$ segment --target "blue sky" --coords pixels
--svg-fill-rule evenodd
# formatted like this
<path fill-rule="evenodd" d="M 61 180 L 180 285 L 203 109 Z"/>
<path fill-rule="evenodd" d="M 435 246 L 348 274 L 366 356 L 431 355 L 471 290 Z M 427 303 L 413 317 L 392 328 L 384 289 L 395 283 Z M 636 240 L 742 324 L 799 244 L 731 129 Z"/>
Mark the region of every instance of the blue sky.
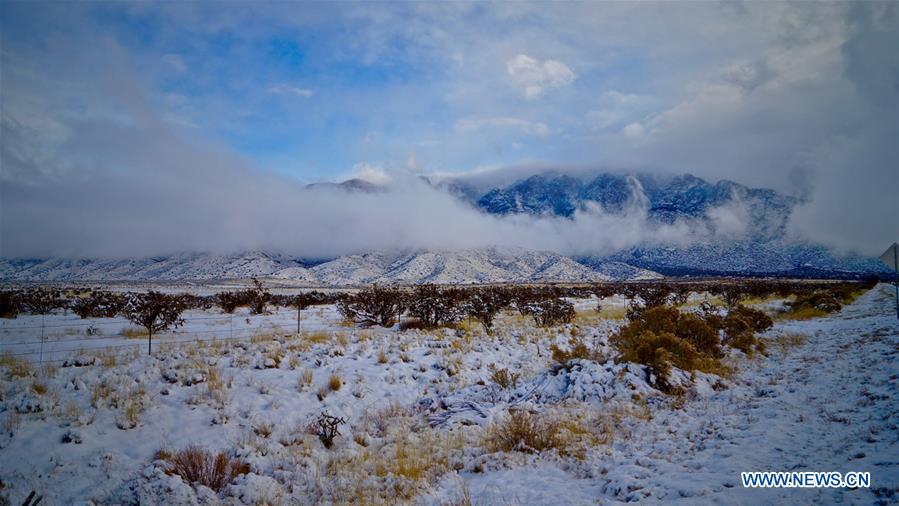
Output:
<path fill-rule="evenodd" d="M 45 188 L 91 178 L 176 182 L 201 164 L 212 178 L 232 171 L 283 178 L 283 184 L 362 176 L 377 179 L 386 172 L 457 173 L 518 165 L 589 166 L 693 173 L 712 180 L 725 178 L 815 198 L 802 219 L 809 230 L 844 244 L 879 238 L 894 215 L 897 99 L 899 8 L 895 3 L 590 2 L 586 3 L 170 2 L 5 2 L 0 5 L 0 44 L 3 192 Z M 833 233 L 834 224 L 857 234 Z M 45 195 L 27 203 L 39 209 Z"/>

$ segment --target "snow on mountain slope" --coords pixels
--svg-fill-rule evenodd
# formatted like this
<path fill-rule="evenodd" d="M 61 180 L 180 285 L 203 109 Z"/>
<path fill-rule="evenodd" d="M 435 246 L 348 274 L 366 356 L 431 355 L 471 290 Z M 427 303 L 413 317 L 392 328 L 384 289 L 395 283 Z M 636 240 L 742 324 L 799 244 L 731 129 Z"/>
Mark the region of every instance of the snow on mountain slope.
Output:
<path fill-rule="evenodd" d="M 588 266 L 554 253 L 512 248 L 485 248 L 453 251 L 427 251 L 400 253 L 377 252 L 342 257 L 310 267 L 300 260 L 286 256 L 259 252 L 227 256 L 188 254 L 136 259 L 110 260 L 64 260 L 58 259 L 0 260 L 0 279 L 8 281 L 165 281 L 243 279 L 254 277 L 269 277 L 309 286 L 346 286 L 372 284 L 411 284 L 428 283 L 451 284 L 524 282 L 587 282 L 627 278 L 630 273 L 638 273 L 637 269 L 602 270 L 599 264 Z"/>
<path fill-rule="evenodd" d="M 572 282 L 609 280 L 609 278 L 565 257 L 553 253 L 507 248 L 489 248 L 483 249 L 442 252 L 423 252 L 405 256 L 395 261 L 385 273 L 375 281 L 381 282 L 418 283 L 427 282 L 445 284 L 470 283 L 494 283 L 532 281 L 557 282 L 562 281 Z"/>

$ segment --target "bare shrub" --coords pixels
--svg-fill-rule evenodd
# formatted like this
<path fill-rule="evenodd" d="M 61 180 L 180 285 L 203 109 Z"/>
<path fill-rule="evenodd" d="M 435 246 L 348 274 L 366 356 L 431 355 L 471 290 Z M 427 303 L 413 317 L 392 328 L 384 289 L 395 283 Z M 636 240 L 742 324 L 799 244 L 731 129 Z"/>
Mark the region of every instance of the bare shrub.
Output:
<path fill-rule="evenodd" d="M 241 305 L 242 297 L 237 293 L 230 291 L 217 293 L 215 297 L 217 303 L 226 314 L 231 314 Z"/>
<path fill-rule="evenodd" d="M 497 288 L 483 288 L 472 290 L 468 295 L 463 305 L 466 314 L 480 323 L 488 335 L 492 333 L 494 320 L 497 315 L 511 303 L 511 297 L 508 291 Z"/>
<path fill-rule="evenodd" d="M 17 290 L 0 290 L 0 318 L 9 319 L 14 319 L 22 309 L 21 304 L 21 292 Z"/>
<path fill-rule="evenodd" d="M 410 315 L 418 319 L 425 328 L 432 328 L 454 324 L 461 320 L 465 314 L 462 305 L 462 293 L 459 289 L 449 288 L 442 289 L 432 284 L 417 285 L 408 300 L 407 307 Z"/>
<path fill-rule="evenodd" d="M 76 298 L 71 304 L 72 309 L 81 319 L 94 318 L 113 318 L 123 310 L 125 306 L 125 298 L 118 294 L 106 291 L 91 291 L 85 296 Z"/>
<path fill-rule="evenodd" d="M 237 477 L 250 472 L 250 465 L 239 458 L 229 456 L 222 452 L 214 454 L 198 446 L 190 446 L 179 451 L 172 453 L 161 451 L 157 453 L 157 458 L 167 463 L 166 474 L 179 476 L 185 481 L 195 485 L 203 485 L 219 493 Z"/>
<path fill-rule="evenodd" d="M 520 311 L 534 318 L 536 324 L 542 327 L 549 327 L 571 322 L 576 314 L 573 303 L 559 297 L 552 297 L 535 302 L 531 302 L 519 309 Z"/>
<path fill-rule="evenodd" d="M 27 313 L 39 315 L 45 315 L 49 314 L 54 310 L 68 307 L 68 300 L 64 298 L 62 293 L 56 289 L 34 288 L 21 293 L 21 306 Z"/>
<path fill-rule="evenodd" d="M 376 285 L 360 291 L 339 301 L 338 308 L 344 317 L 357 323 L 363 323 L 388 327 L 392 326 L 395 319 L 404 309 L 405 298 L 402 292 L 396 289 L 383 288 Z"/>
<path fill-rule="evenodd" d="M 342 417 L 336 417 L 329 414 L 324 410 L 316 420 L 309 425 L 309 432 L 319 437 L 325 448 L 329 449 L 333 446 L 334 440 L 340 433 L 339 426 L 345 424 L 346 420 Z"/>

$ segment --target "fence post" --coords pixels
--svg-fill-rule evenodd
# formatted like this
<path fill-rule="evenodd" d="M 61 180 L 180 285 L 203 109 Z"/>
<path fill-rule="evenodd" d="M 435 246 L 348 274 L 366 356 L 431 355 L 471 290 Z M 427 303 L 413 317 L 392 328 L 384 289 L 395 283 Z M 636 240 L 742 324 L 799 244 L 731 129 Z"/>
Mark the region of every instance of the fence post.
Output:
<path fill-rule="evenodd" d="M 43 362 L 42 358 L 43 352 L 43 347 L 45 335 L 45 315 L 41 314 L 41 328 L 40 351 L 40 359 L 39 357 L 40 362 Z"/>

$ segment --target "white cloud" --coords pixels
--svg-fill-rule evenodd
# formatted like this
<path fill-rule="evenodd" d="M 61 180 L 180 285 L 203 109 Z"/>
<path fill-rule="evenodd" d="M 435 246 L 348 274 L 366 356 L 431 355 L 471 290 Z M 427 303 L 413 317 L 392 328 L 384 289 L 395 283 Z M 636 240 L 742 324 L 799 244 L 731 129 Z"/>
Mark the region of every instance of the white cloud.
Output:
<path fill-rule="evenodd" d="M 637 122 L 634 122 L 629 124 L 622 129 L 622 134 L 629 138 L 634 139 L 640 139 L 644 137 L 646 133 L 645 127 L 641 123 Z"/>
<path fill-rule="evenodd" d="M 393 178 L 383 169 L 365 162 L 358 162 L 353 167 L 350 176 L 352 178 L 364 180 L 374 184 L 385 184 L 390 182 Z"/>
<path fill-rule="evenodd" d="M 614 90 L 610 90 L 604 93 L 604 97 L 610 102 L 616 105 L 623 106 L 632 106 L 640 104 L 646 98 L 640 95 L 629 93 L 624 93 Z"/>
<path fill-rule="evenodd" d="M 551 130 L 545 123 L 528 121 L 523 119 L 512 117 L 491 117 L 487 118 L 477 117 L 469 117 L 458 120 L 455 125 L 455 130 L 460 133 L 467 133 L 490 129 L 515 130 L 527 135 L 543 137 L 550 134 Z"/>
<path fill-rule="evenodd" d="M 276 85 L 268 88 L 268 92 L 272 94 L 282 94 L 293 95 L 305 98 L 309 98 L 315 94 L 314 90 L 307 88 L 303 88 L 286 85 Z"/>
<path fill-rule="evenodd" d="M 519 54 L 506 63 L 507 73 L 519 86 L 523 87 L 526 98 L 531 99 L 539 98 L 546 90 L 568 86 L 578 77 L 569 67 L 560 61 L 549 59 L 541 62 L 524 54 Z"/>

